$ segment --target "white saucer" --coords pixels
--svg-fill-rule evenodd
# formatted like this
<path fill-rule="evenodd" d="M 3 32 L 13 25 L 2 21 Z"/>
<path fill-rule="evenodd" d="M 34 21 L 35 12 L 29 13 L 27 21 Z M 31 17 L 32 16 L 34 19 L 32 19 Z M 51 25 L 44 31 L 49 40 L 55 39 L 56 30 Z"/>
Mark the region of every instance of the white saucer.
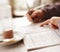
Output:
<path fill-rule="evenodd" d="M 14 38 L 8 39 L 4 39 L 0 41 L 0 45 L 4 45 L 2 46 L 6 45 L 10 45 L 16 43 L 24 38 L 25 35 L 23 33 L 19 32 L 14 32 Z"/>

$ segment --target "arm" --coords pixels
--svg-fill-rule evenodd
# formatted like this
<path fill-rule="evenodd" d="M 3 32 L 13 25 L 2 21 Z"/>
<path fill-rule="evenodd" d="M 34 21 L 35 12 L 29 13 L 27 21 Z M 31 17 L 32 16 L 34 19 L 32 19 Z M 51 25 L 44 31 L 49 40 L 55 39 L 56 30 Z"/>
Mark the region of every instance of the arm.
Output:
<path fill-rule="evenodd" d="M 50 27 L 55 28 L 53 29 L 58 29 L 59 28 L 60 30 L 60 17 L 53 17 L 49 19 L 39 24 L 41 25 L 39 26 L 50 25 Z"/>
<path fill-rule="evenodd" d="M 43 10 L 45 14 L 44 17 L 46 19 L 48 19 L 54 16 L 60 16 L 60 3 L 54 3 L 56 4 L 47 5 L 40 9 Z"/>
<path fill-rule="evenodd" d="M 38 10 L 35 10 L 32 13 L 31 11 L 28 11 L 28 13 L 27 14 L 31 17 L 32 21 L 31 22 L 33 21 L 33 22 L 37 23 L 37 22 L 40 22 L 41 20 L 45 20 L 50 18 L 54 16 L 60 16 L 60 3 L 51 4 L 51 5 L 49 4 L 49 5 L 42 6 L 41 8 L 38 8 Z M 31 13 L 31 15 L 30 14 Z M 27 17 L 28 17 L 28 16 Z M 29 18 L 28 18 L 29 19 Z"/>

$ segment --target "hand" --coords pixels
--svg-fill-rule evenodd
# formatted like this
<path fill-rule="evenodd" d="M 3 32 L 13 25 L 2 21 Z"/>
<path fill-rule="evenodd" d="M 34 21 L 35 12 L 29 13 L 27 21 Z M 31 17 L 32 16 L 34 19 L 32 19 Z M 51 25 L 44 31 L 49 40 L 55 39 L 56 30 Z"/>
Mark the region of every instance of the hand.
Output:
<path fill-rule="evenodd" d="M 31 22 L 33 22 L 31 15 L 35 10 L 32 10 L 28 11 L 26 15 L 28 20 Z"/>
<path fill-rule="evenodd" d="M 32 21 L 36 23 L 39 22 L 40 22 L 41 19 L 43 19 L 44 13 L 42 10 L 30 10 L 32 11 L 28 11 L 26 15 L 27 15 L 28 20 L 32 22 Z"/>
<path fill-rule="evenodd" d="M 45 21 L 39 24 L 41 25 L 39 26 L 50 25 L 50 27 L 55 28 L 53 29 L 58 29 L 58 22 L 60 19 L 60 17 L 52 17 L 52 18 Z"/>

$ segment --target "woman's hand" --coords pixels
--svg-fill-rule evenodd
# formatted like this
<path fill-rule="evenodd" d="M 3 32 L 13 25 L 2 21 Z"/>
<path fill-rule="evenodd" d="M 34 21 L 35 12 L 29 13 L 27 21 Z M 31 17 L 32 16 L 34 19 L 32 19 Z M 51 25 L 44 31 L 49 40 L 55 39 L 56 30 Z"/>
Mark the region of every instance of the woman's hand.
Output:
<path fill-rule="evenodd" d="M 41 25 L 39 26 L 50 25 L 50 27 L 55 28 L 53 29 L 58 29 L 58 22 L 60 19 L 60 17 L 52 17 L 52 18 L 45 21 L 39 24 Z"/>
<path fill-rule="evenodd" d="M 29 21 L 32 22 L 32 21 L 36 23 L 40 21 L 43 17 L 44 16 L 44 12 L 41 10 L 31 10 L 26 13 L 28 14 L 26 14 Z"/>

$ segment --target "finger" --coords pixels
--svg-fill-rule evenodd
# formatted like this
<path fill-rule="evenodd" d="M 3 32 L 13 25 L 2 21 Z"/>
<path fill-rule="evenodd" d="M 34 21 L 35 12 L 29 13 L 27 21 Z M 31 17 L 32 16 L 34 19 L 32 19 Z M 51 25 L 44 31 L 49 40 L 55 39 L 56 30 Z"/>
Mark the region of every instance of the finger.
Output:
<path fill-rule="evenodd" d="M 41 27 L 50 23 L 50 20 L 49 19 L 41 23 L 40 24 Z"/>
<path fill-rule="evenodd" d="M 30 22 L 33 22 L 32 17 L 28 14 L 26 14 L 27 18 Z"/>
<path fill-rule="evenodd" d="M 57 28 L 59 27 L 53 24 L 49 25 L 51 26 L 51 28 L 55 29 L 59 29 Z"/>
<path fill-rule="evenodd" d="M 41 20 L 42 19 L 36 18 L 33 19 L 34 23 L 39 23 Z"/>
<path fill-rule="evenodd" d="M 35 10 L 31 10 L 26 13 L 30 15 L 35 11 Z"/>
<path fill-rule="evenodd" d="M 37 13 L 33 12 L 31 15 L 32 18 L 36 18 L 37 17 Z"/>

